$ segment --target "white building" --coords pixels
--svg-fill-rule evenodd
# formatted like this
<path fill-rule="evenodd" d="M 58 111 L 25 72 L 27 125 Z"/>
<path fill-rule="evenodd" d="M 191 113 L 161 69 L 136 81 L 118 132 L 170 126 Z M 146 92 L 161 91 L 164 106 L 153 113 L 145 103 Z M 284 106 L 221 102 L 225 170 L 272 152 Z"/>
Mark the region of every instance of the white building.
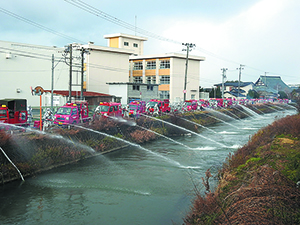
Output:
<path fill-rule="evenodd" d="M 183 101 L 184 97 L 185 72 L 186 66 L 186 54 L 169 53 L 171 54 L 165 54 L 145 56 L 130 56 L 130 82 L 141 83 L 147 83 L 151 84 L 153 83 L 160 84 L 158 88 L 160 99 L 169 99 L 171 103 Z M 205 60 L 205 57 L 193 56 L 189 56 L 188 63 L 187 81 L 186 90 L 186 100 L 193 99 L 199 100 L 199 92 L 200 70 L 200 62 Z"/>
<path fill-rule="evenodd" d="M 0 73 L 0 80 L 2 88 L 0 90 L 0 98 L 23 98 L 27 99 L 27 104 L 33 107 L 38 107 L 40 103 L 40 97 L 32 95 L 31 89 L 40 86 L 45 90 L 51 90 L 53 85 L 53 89 L 57 91 L 65 91 L 69 90 L 70 85 L 70 53 L 65 53 L 65 48 L 51 47 L 0 41 L 0 62 L 2 66 Z M 128 82 L 128 68 L 129 56 L 135 52 L 129 49 L 120 49 L 107 47 L 97 46 L 91 43 L 86 44 L 88 45 L 72 44 L 72 91 L 76 93 L 73 97 L 80 98 L 81 84 L 81 73 L 82 65 L 80 56 L 81 54 L 80 49 L 84 48 L 89 54 L 85 54 L 84 89 L 88 92 L 109 93 L 109 86 L 107 82 Z M 65 104 L 69 97 L 58 95 L 53 96 L 54 106 L 59 106 Z M 51 95 L 49 92 L 42 95 L 42 106 L 51 107 Z M 52 61 L 52 54 L 54 58 Z"/>
<path fill-rule="evenodd" d="M 137 93 L 142 97 L 150 98 L 152 96 L 158 96 L 162 99 L 169 98 L 171 102 L 183 101 L 184 92 L 186 59 L 186 55 L 174 53 L 148 56 L 143 56 L 144 42 L 147 38 L 137 36 L 122 34 L 104 35 L 108 40 L 109 47 L 97 46 L 91 42 L 85 45 L 77 44 L 67 45 L 72 47 L 72 72 L 70 72 L 70 52 L 65 52 L 66 48 L 51 47 L 0 41 L 0 62 L 2 66 L 0 73 L 0 80 L 2 88 L 0 90 L 0 98 L 25 98 L 32 107 L 39 107 L 39 97 L 32 96 L 31 89 L 40 86 L 48 92 L 42 96 L 42 105 L 49 107 L 51 104 L 51 94 L 48 93 L 52 89 L 58 91 L 68 91 L 71 85 L 72 92 L 72 98 L 80 97 L 81 85 L 83 84 L 84 92 L 89 92 L 89 98 L 94 92 L 99 97 L 99 93 L 115 96 L 123 102 L 128 102 L 129 98 L 133 98 L 137 97 Z M 200 62 L 205 60 L 205 58 L 191 55 L 188 61 L 188 66 L 186 95 L 186 99 L 199 99 Z M 54 97 L 55 105 L 62 105 L 67 101 L 69 97 L 65 95 L 64 96 L 56 95 Z M 141 86 L 141 89 L 146 90 L 146 93 L 136 92 L 137 86 Z M 84 62 L 80 57 L 84 49 Z M 125 89 L 122 83 L 128 85 Z M 110 89 L 109 84 L 115 85 Z M 121 89 L 125 92 L 121 93 Z"/>
<path fill-rule="evenodd" d="M 92 91 L 99 92 L 109 94 L 109 85 L 106 83 L 121 82 L 128 82 L 128 68 L 129 56 L 135 52 L 130 49 L 126 49 L 118 48 L 97 46 L 91 43 L 81 46 L 90 52 L 86 56 L 86 76 L 85 80 L 86 84 L 86 91 Z"/>
<path fill-rule="evenodd" d="M 33 106 L 39 106 L 40 98 L 36 96 L 32 96 L 31 87 L 41 86 L 45 89 L 51 89 L 52 73 L 52 54 L 54 57 L 54 62 L 56 66 L 53 71 L 54 77 L 54 89 L 68 89 L 69 78 L 68 76 L 69 66 L 62 61 L 61 61 L 64 48 L 60 48 L 18 43 L 2 41 L 0 41 L 0 63 L 1 67 L 0 74 L 0 81 L 1 85 L 0 94 L 0 98 L 23 98 L 27 99 L 27 104 Z M 43 99 L 43 105 L 51 103 L 48 102 Z"/>

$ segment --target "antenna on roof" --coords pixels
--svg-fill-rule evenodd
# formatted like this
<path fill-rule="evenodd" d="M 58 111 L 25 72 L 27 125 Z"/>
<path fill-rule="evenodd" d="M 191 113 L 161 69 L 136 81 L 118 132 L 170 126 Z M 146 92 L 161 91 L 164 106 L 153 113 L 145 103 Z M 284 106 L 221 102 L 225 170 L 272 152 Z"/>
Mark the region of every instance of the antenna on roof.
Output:
<path fill-rule="evenodd" d="M 137 24 L 137 16 L 135 14 L 135 35 L 136 37 Z"/>

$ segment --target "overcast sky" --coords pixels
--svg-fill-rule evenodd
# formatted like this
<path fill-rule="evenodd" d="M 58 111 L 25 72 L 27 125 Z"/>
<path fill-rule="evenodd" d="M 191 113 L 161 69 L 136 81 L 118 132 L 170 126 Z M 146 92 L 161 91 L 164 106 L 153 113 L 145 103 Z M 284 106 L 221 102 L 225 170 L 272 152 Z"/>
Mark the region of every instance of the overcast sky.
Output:
<path fill-rule="evenodd" d="M 96 45 L 107 46 L 107 40 L 102 37 L 107 34 L 123 33 L 147 37 L 145 44 L 144 54 L 168 53 L 172 52 L 183 53 L 181 43 L 192 43 L 196 45 L 190 54 L 205 57 L 207 61 L 201 62 L 200 77 L 200 87 L 210 87 L 214 84 L 222 82 L 221 68 L 227 68 L 227 80 L 238 80 L 238 68 L 240 64 L 245 65 L 241 80 L 256 82 L 260 75 L 279 75 L 286 84 L 300 84 L 299 75 L 300 68 L 299 63 L 300 48 L 299 44 L 300 36 L 300 0 L 210 0 L 162 1 L 154 0 L 150 1 L 124 0 L 119 1 L 81 0 L 0 0 L 0 40 L 61 47 L 73 42 L 87 43 L 92 40 Z M 88 5 L 83 5 L 83 1 Z"/>

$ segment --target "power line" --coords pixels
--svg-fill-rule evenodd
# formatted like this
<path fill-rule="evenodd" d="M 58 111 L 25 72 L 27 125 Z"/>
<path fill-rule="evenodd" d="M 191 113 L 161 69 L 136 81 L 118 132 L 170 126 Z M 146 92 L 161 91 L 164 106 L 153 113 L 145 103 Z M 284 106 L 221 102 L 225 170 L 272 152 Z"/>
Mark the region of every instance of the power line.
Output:
<path fill-rule="evenodd" d="M 133 31 L 162 41 L 171 42 L 177 44 L 181 44 L 182 42 L 163 37 L 152 32 L 139 28 L 136 26 L 121 20 L 90 5 L 80 0 L 63 0 L 68 3 L 74 5 L 74 6 L 83 10 L 98 17 L 102 18 L 117 25 L 121 26 Z M 0 8 L 0 12 L 4 13 L 19 20 L 46 31 L 56 35 L 72 41 L 84 43 L 84 41 L 74 38 L 46 27 L 33 21 L 21 16 L 11 12 L 1 7 Z M 241 64 L 237 62 L 218 55 L 214 53 L 200 47 L 197 47 L 196 50 L 202 52 L 215 58 L 221 59 L 221 60 L 236 64 Z M 247 67 L 260 72 L 264 72 L 264 70 L 251 67 L 247 65 Z M 277 74 L 283 76 L 294 78 L 296 76 L 284 75 L 272 72 L 273 74 Z M 107 68 L 105 69 L 112 70 L 117 68 Z M 40 57 L 30 56 L 33 58 L 38 58 Z M 25 55 L 23 56 L 30 57 Z"/>
<path fill-rule="evenodd" d="M 31 20 L 28 19 L 16 14 L 5 9 L 1 7 L 0 8 L 0 12 L 2 12 L 21 21 L 25 22 L 31 25 L 46 31 L 61 37 L 69 40 L 73 42 L 75 41 L 78 42 L 84 43 L 84 41 L 71 37 L 62 33 L 56 31 L 50 28 L 48 28 Z"/>
<path fill-rule="evenodd" d="M 106 20 L 122 27 L 126 28 L 130 30 L 144 35 L 150 37 L 163 41 L 171 42 L 174 43 L 178 44 L 182 44 L 182 42 L 166 38 L 156 34 L 140 28 L 136 26 L 121 20 L 115 17 L 96 8 L 80 0 L 63 0 L 70 4 L 74 5 L 74 6 L 83 10 L 98 17 L 102 18 Z"/>

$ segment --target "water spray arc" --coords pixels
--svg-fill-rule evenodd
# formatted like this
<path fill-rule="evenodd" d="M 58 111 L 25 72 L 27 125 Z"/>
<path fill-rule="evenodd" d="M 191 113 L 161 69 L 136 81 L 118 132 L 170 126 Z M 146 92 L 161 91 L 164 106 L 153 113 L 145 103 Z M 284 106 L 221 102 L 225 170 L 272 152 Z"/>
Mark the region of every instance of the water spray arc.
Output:
<path fill-rule="evenodd" d="M 181 145 L 186 148 L 191 149 L 193 149 L 186 145 L 185 145 L 182 143 L 176 141 L 166 136 L 161 134 L 154 131 L 138 125 L 135 125 L 140 128 L 148 131 L 153 133 L 157 135 L 165 138 L 177 144 Z"/>
<path fill-rule="evenodd" d="M 197 133 L 187 129 L 173 124 L 163 120 L 157 119 L 158 118 L 148 116 L 144 114 L 140 114 L 143 116 L 151 118 L 165 123 L 178 128 L 191 133 L 196 135 L 200 137 L 215 143 L 221 146 L 222 147 L 226 147 L 225 145 L 211 139 Z"/>
<path fill-rule="evenodd" d="M 253 116 L 252 115 L 248 113 L 247 113 L 244 111 L 240 109 L 239 110 L 239 105 L 238 105 L 234 108 L 239 111 L 245 115 L 249 117 Z"/>
<path fill-rule="evenodd" d="M 224 116 L 230 119 L 234 119 L 235 121 L 235 118 L 229 116 L 224 113 L 220 112 L 216 110 L 207 108 L 206 110 L 212 113 L 216 113 L 220 115 Z"/>
<path fill-rule="evenodd" d="M 240 128 L 233 125 L 223 120 L 211 115 L 207 114 L 205 115 L 208 116 L 219 121 L 224 123 L 235 128 L 236 129 L 240 129 Z"/>
<path fill-rule="evenodd" d="M 188 122 L 196 125 L 206 129 L 216 134 L 217 134 L 217 132 L 209 128 L 197 123 L 184 118 L 179 118 L 182 119 Z"/>
<path fill-rule="evenodd" d="M 1 150 L 3 154 L 7 159 L 15 168 L 19 174 L 23 182 L 24 180 L 24 179 L 21 173 L 17 167 L 10 159 L 1 147 L 0 146 L 0 150 Z"/>
<path fill-rule="evenodd" d="M 96 133 L 112 138 L 123 142 L 129 145 L 137 147 L 143 150 L 159 157 L 165 160 L 166 161 L 170 162 L 175 165 L 182 168 L 183 167 L 185 167 L 178 162 L 174 160 L 168 158 L 160 154 L 154 152 L 139 145 L 128 141 L 111 135 L 98 131 L 85 127 L 73 124 L 72 126 L 82 129 L 83 129 Z"/>
<path fill-rule="evenodd" d="M 260 116 L 260 115 L 249 108 L 243 105 L 240 105 L 244 110 L 248 112 L 253 116 Z"/>

